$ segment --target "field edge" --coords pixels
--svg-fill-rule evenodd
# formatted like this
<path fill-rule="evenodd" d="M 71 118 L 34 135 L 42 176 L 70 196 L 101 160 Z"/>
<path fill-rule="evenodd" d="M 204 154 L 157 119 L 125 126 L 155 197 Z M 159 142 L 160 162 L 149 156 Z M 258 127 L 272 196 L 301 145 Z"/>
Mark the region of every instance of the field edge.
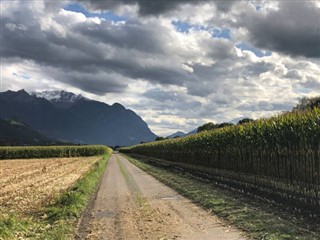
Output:
<path fill-rule="evenodd" d="M 112 153 L 102 155 L 101 160 L 94 164 L 89 171 L 64 193 L 56 198 L 53 204 L 48 205 L 32 215 L 22 216 L 12 213 L 0 215 L 0 240 L 5 239 L 15 239 L 20 236 L 24 239 L 55 239 L 59 240 L 68 239 L 72 239 L 76 233 L 76 228 L 82 214 L 85 210 L 92 196 L 96 191 L 107 165 L 107 163 Z"/>
<path fill-rule="evenodd" d="M 245 198 L 228 190 L 216 189 L 210 184 L 194 178 L 183 172 L 175 172 L 156 166 L 148 164 L 124 154 L 122 154 L 126 159 L 141 169 L 154 177 L 163 183 L 175 190 L 198 205 L 222 219 L 225 224 L 234 226 L 245 232 L 250 239 L 281 240 L 297 239 L 316 240 L 320 233 L 309 230 L 304 226 L 300 226 L 299 218 L 291 221 L 279 215 L 276 209 L 272 209 L 267 203 L 250 202 Z"/>

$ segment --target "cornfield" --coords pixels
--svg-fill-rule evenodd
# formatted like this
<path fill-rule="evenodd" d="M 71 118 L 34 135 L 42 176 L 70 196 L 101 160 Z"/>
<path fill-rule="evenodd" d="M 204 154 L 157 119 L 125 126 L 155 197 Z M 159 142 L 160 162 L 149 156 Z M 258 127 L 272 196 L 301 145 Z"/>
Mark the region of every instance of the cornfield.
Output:
<path fill-rule="evenodd" d="M 69 157 L 92 156 L 97 155 L 110 154 L 112 150 L 106 146 L 94 145 L 88 145 L 86 146 L 43 146 L 37 147 L 31 146 L 33 147 L 0 147 L 0 159 L 13 159 L 34 158 L 38 158 Z"/>
<path fill-rule="evenodd" d="M 282 192 L 285 197 L 301 201 L 308 205 L 320 207 L 320 109 L 315 109 L 310 111 L 288 113 L 267 119 L 262 119 L 242 125 L 233 126 L 201 133 L 187 137 L 147 143 L 121 149 L 121 152 L 138 154 L 144 156 L 162 159 L 172 162 L 197 166 L 211 170 L 211 174 L 223 176 L 270 189 L 277 192 Z"/>

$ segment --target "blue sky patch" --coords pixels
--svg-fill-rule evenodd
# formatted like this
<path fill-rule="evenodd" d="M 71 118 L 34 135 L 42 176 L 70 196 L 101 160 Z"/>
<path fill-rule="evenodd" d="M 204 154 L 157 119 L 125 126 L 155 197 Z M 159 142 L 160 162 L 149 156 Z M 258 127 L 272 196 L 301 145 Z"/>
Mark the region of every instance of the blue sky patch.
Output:
<path fill-rule="evenodd" d="M 255 7 L 258 12 L 262 7 L 260 5 L 256 5 Z"/>
<path fill-rule="evenodd" d="M 107 12 L 95 13 L 90 12 L 84 8 L 81 4 L 75 3 L 71 3 L 73 4 L 69 4 L 63 8 L 65 9 L 65 10 L 74 12 L 78 12 L 83 14 L 87 17 L 96 17 L 103 18 L 107 20 L 117 22 L 121 21 L 125 21 L 128 19 L 124 16 L 119 16 L 111 12 Z"/>
<path fill-rule="evenodd" d="M 255 7 L 256 11 L 260 11 L 261 8 L 262 10 L 262 6 L 260 2 L 258 1 L 250 1 L 253 6 Z"/>
<path fill-rule="evenodd" d="M 197 25 L 193 25 L 186 22 L 180 21 L 172 21 L 172 25 L 174 25 L 177 31 L 180 32 L 188 33 L 190 29 L 192 29 L 196 31 L 209 31 L 209 28 L 203 27 L 205 26 Z"/>
<path fill-rule="evenodd" d="M 21 75 L 14 72 L 13 71 L 12 75 L 18 77 L 18 78 L 29 79 L 32 77 L 27 74 L 26 73 L 22 74 Z"/>
<path fill-rule="evenodd" d="M 226 28 L 221 28 L 223 29 L 215 28 L 217 29 L 213 29 L 212 34 L 213 37 L 216 38 L 222 38 L 229 39 L 230 41 L 231 37 L 231 30 Z"/>
<path fill-rule="evenodd" d="M 215 28 L 213 29 L 199 25 L 193 25 L 186 22 L 180 21 L 172 21 L 172 25 L 175 27 L 178 32 L 187 33 L 189 33 L 190 29 L 192 29 L 196 31 L 206 31 L 211 32 L 213 38 L 220 38 L 231 39 L 231 30 L 226 28 L 221 28 L 223 29 L 217 28 Z"/>
<path fill-rule="evenodd" d="M 271 56 L 272 54 L 272 52 L 270 51 L 263 51 L 254 47 L 251 45 L 247 43 L 241 42 L 241 43 L 236 45 L 236 47 L 242 50 L 250 51 L 254 53 L 257 57 L 262 58 L 260 57 Z"/>
<path fill-rule="evenodd" d="M 189 31 L 193 26 L 187 23 L 188 22 L 176 21 L 172 21 L 172 25 L 174 25 L 174 26 L 178 32 L 188 33 Z"/>
<path fill-rule="evenodd" d="M 177 31 L 180 32 L 188 33 L 190 29 L 192 29 L 196 31 L 208 31 L 209 29 L 200 25 L 196 25 L 190 24 L 186 22 L 180 21 L 172 21 L 172 25 L 174 25 Z"/>
<path fill-rule="evenodd" d="M 299 86 L 294 88 L 294 92 L 300 94 L 302 93 L 307 94 L 311 92 L 311 89 L 305 88 L 307 87 Z"/>

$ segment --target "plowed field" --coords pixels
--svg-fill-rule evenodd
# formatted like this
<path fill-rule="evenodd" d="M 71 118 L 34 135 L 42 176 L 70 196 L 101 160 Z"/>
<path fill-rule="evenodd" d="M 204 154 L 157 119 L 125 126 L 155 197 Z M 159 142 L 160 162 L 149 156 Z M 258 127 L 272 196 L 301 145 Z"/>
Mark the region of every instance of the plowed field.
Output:
<path fill-rule="evenodd" d="M 101 159 L 101 156 L 96 156 L 92 157 L 64 158 L 21 160 L 0 160 L 0 214 L 8 212 L 25 213 L 29 213 L 36 210 L 52 201 L 56 195 L 62 192 L 72 185 L 88 171 L 92 165 Z"/>

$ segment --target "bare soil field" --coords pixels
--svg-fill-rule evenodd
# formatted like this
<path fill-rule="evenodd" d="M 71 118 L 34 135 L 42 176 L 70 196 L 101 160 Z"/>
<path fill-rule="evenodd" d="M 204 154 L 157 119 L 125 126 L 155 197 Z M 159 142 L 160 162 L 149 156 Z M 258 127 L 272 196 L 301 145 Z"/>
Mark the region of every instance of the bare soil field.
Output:
<path fill-rule="evenodd" d="M 122 239 L 139 240 L 152 239 L 164 240 L 175 239 L 192 240 L 197 239 L 224 240 L 242 240 L 246 239 L 241 231 L 232 227 L 224 225 L 217 217 L 195 205 L 190 201 L 135 166 L 120 155 L 114 153 L 109 160 L 106 171 L 103 177 L 101 185 L 96 197 L 84 215 L 78 228 L 76 239 L 88 239 L 92 240 L 105 239 L 111 240 Z"/>
<path fill-rule="evenodd" d="M 4 160 L 0 160 L 0 214 L 12 212 L 23 214 L 32 212 L 49 203 L 60 193 L 64 191 L 70 186 L 74 184 L 81 176 L 89 170 L 91 166 L 101 159 L 101 156 L 95 156 L 93 157 L 61 158 L 42 159 Z"/>

